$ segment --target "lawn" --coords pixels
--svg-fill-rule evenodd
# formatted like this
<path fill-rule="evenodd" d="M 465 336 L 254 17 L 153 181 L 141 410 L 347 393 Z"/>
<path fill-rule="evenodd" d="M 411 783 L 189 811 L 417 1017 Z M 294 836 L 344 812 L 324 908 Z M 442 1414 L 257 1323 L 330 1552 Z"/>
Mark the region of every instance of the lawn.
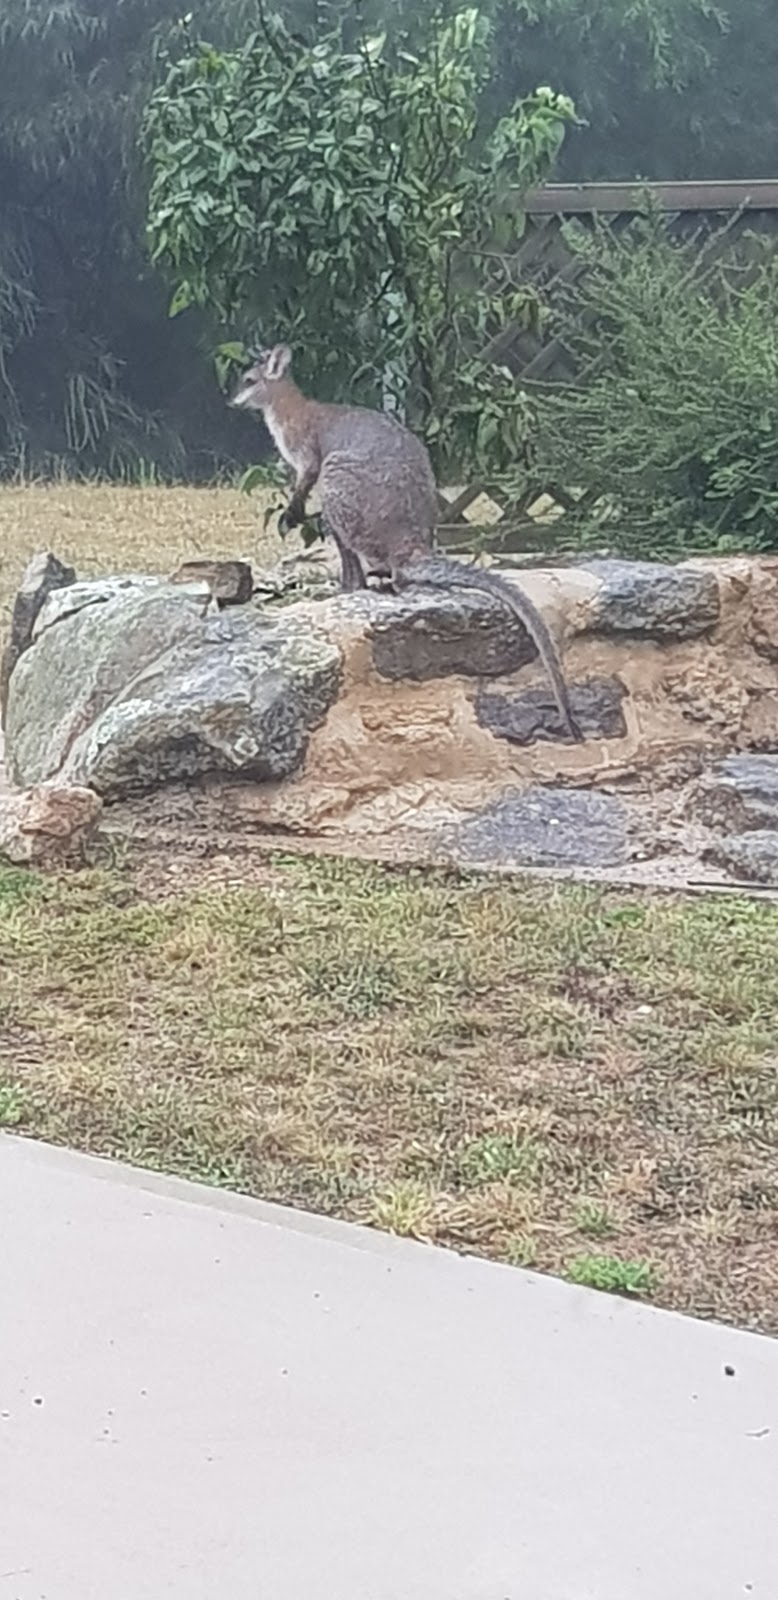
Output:
<path fill-rule="evenodd" d="M 279 857 L 269 861 L 134 861 L 55 880 L 6 869 L 0 878 L 0 1121 L 10 1129 L 447 1245 L 650 1298 L 661 1304 L 778 1333 L 778 1085 L 775 1020 L 778 1009 L 778 920 L 771 908 L 746 901 L 685 901 L 607 891 L 392 871 L 354 862 Z"/>
<path fill-rule="evenodd" d="M 80 577 L 122 571 L 169 572 L 184 559 L 196 557 L 253 559 L 257 564 L 273 564 L 283 552 L 283 545 L 272 533 L 263 531 L 263 495 L 246 496 L 231 488 L 202 489 L 74 484 L 64 482 L 50 485 L 0 485 L 0 620 L 9 607 L 28 559 L 37 550 L 47 548 L 77 568 Z"/>

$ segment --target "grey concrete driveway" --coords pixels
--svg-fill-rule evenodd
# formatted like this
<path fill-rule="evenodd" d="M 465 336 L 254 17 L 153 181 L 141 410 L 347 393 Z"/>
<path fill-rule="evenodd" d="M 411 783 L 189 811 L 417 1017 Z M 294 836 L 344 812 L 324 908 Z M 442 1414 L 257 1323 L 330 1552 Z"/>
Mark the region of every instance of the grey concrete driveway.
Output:
<path fill-rule="evenodd" d="M 775 1600 L 778 1595 L 778 1343 L 657 1312 L 520 1273 L 7 1138 L 0 1140 L 2 1305 L 0 1344 L 0 1600 L 590 1600 Z"/>

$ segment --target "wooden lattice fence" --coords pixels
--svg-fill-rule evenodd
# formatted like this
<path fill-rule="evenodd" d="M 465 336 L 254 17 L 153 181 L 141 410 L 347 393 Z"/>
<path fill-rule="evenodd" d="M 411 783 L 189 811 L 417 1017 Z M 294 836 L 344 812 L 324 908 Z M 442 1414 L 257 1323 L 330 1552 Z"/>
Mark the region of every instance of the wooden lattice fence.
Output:
<path fill-rule="evenodd" d="M 596 218 L 618 233 L 627 227 L 644 206 L 646 193 L 665 214 L 672 232 L 699 239 L 700 248 L 718 234 L 728 249 L 744 232 L 774 235 L 778 245 L 778 179 L 750 182 L 663 183 L 639 186 L 620 183 L 545 186 L 525 201 L 526 227 L 513 259 L 515 276 L 540 291 L 552 305 L 555 292 L 574 281 L 585 268 L 567 241 L 565 224 L 573 220 L 584 226 L 594 226 Z M 530 484 L 513 500 L 499 499 L 480 482 L 451 489 L 441 496 L 440 542 L 444 547 L 466 551 L 483 544 L 495 553 L 550 552 L 558 545 L 558 524 L 574 503 L 563 486 Z M 482 357 L 508 365 L 518 381 L 567 381 L 574 375 L 563 337 L 541 335 L 515 323 L 490 342 Z"/>

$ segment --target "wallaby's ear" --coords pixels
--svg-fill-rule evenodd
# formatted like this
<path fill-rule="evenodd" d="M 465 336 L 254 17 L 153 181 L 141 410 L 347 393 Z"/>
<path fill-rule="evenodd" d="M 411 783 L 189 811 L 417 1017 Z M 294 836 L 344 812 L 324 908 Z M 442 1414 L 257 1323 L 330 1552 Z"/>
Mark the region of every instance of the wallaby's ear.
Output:
<path fill-rule="evenodd" d="M 283 375 L 290 365 L 292 358 L 292 352 L 289 346 L 283 344 L 274 347 L 269 353 L 267 357 L 265 370 L 267 378 L 271 380 L 277 380 Z"/>

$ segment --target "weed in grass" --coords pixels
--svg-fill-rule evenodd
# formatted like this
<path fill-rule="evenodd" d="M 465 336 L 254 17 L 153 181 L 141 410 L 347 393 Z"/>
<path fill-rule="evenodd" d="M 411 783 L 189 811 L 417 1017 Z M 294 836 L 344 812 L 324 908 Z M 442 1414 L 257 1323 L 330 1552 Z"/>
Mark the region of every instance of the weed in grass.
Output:
<path fill-rule="evenodd" d="M 28 869 L 21 869 L 0 864 L 0 915 L 18 905 L 24 905 L 35 899 L 45 897 L 47 890 L 47 880 Z"/>
<path fill-rule="evenodd" d="M 615 1230 L 615 1223 L 607 1207 L 593 1202 L 583 1202 L 577 1209 L 575 1215 L 575 1223 L 580 1232 L 595 1238 L 603 1238 L 612 1234 Z"/>
<path fill-rule="evenodd" d="M 538 1254 L 537 1242 L 531 1235 L 516 1235 L 508 1241 L 505 1252 L 505 1260 L 507 1264 L 516 1267 L 528 1268 L 533 1266 L 537 1260 Z"/>
<path fill-rule="evenodd" d="M 0 1127 L 8 1129 L 19 1126 L 24 1120 L 26 1107 L 23 1093 L 19 1085 L 12 1084 L 0 1084 Z"/>
<path fill-rule="evenodd" d="M 345 953 L 342 957 L 323 956 L 310 962 L 304 970 L 304 985 L 306 993 L 311 998 L 329 1000 L 344 1014 L 355 1019 L 369 1018 L 398 1002 L 401 992 L 398 976 L 391 963 L 369 957 L 363 957 L 352 964 Z"/>
<path fill-rule="evenodd" d="M 617 1294 L 641 1296 L 653 1293 L 656 1287 L 657 1275 L 654 1268 L 647 1262 L 623 1261 L 614 1257 L 603 1255 L 580 1255 L 567 1264 L 565 1275 L 571 1283 Z"/>
<path fill-rule="evenodd" d="M 542 1148 L 534 1141 L 526 1137 L 495 1133 L 483 1135 L 461 1146 L 455 1157 L 455 1172 L 464 1186 L 485 1184 L 499 1180 L 509 1180 L 514 1182 L 531 1181 L 537 1177 L 543 1155 Z"/>
<path fill-rule="evenodd" d="M 410 1179 L 391 1184 L 374 1196 L 370 1214 L 370 1221 L 374 1226 L 400 1236 L 419 1238 L 430 1237 L 433 1224 L 433 1211 L 431 1191 L 425 1186 Z"/>

